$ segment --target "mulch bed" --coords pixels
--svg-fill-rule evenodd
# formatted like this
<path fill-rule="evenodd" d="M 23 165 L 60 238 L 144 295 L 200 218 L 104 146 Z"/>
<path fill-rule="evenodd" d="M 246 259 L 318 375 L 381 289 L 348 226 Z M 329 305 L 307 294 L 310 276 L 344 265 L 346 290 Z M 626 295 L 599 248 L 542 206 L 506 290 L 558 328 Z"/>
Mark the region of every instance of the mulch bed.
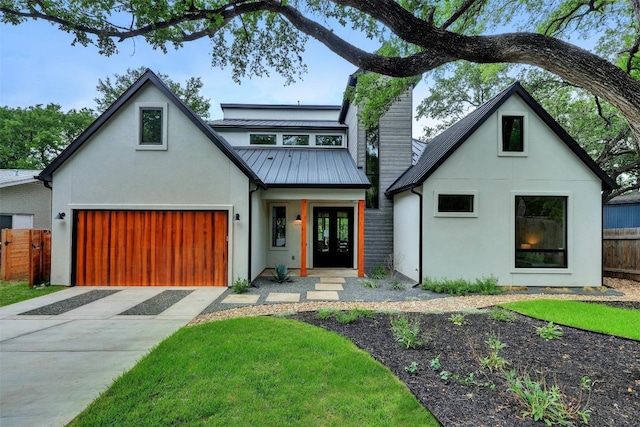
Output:
<path fill-rule="evenodd" d="M 420 322 L 426 343 L 417 350 L 400 348 L 391 331 L 390 318 L 395 314 L 376 314 L 375 319 L 360 319 L 351 324 L 340 324 L 335 319 L 319 320 L 316 312 L 297 313 L 293 318 L 336 332 L 346 337 L 389 368 L 434 415 L 445 426 L 527 426 L 542 425 L 522 416 L 522 408 L 508 387 L 502 373 L 481 372 L 480 360 L 488 355 L 490 350 L 485 341 L 492 335 L 508 346 L 499 352 L 509 363 L 507 369 L 514 369 L 521 374 L 528 373 L 533 379 L 546 381 L 547 386 L 558 385 L 568 403 L 575 406 L 587 404 L 592 412 L 589 426 L 638 426 L 640 421 L 640 342 L 564 327 L 562 339 L 546 340 L 539 337 L 535 327 L 546 326 L 545 322 L 519 315 L 513 324 L 494 320 L 487 314 L 467 314 L 465 325 L 457 326 L 448 320 L 451 314 L 430 314 L 408 313 L 409 318 Z M 587 377 L 591 380 L 592 390 L 590 396 L 581 389 L 581 377 Z M 638 301 L 610 305 L 640 309 Z M 458 376 L 445 381 L 439 376 L 442 369 Z M 438 372 L 430 368 L 430 361 L 438 357 L 441 367 Z M 404 369 L 417 362 L 418 371 L 414 374 Z M 473 373 L 474 384 L 465 384 L 463 380 Z M 574 425 L 583 425 L 578 419 Z"/>

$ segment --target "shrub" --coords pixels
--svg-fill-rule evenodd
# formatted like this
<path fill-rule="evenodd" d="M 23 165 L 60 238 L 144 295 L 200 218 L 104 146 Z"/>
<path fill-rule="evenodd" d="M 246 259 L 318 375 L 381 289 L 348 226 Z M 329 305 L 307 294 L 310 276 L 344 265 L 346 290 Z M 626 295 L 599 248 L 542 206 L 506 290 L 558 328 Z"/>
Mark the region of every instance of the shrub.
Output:
<path fill-rule="evenodd" d="M 491 350 L 488 356 L 484 358 L 480 361 L 482 367 L 489 369 L 491 372 L 504 370 L 504 369 L 508 363 L 504 358 L 499 355 L 500 350 L 504 349 L 506 346 L 506 344 L 502 343 L 497 337 L 492 335 L 485 341 Z"/>
<path fill-rule="evenodd" d="M 340 311 L 336 309 L 331 307 L 323 307 L 325 308 L 320 308 L 317 313 L 317 317 L 320 319 L 325 320 L 330 318 L 336 315 L 336 314 Z"/>
<path fill-rule="evenodd" d="M 293 282 L 293 280 L 290 276 L 286 264 L 283 263 L 275 265 L 275 273 L 272 273 L 272 280 L 278 283 Z"/>
<path fill-rule="evenodd" d="M 379 284 L 376 282 L 372 280 L 365 280 L 361 281 L 363 287 L 372 289 L 379 288 Z"/>
<path fill-rule="evenodd" d="M 391 319 L 391 325 L 392 333 L 400 345 L 408 349 L 415 349 L 423 344 L 419 337 L 420 335 L 420 326 L 418 321 L 410 321 L 407 315 L 402 314 Z"/>
<path fill-rule="evenodd" d="M 374 266 L 369 275 L 372 279 L 376 279 L 378 280 L 387 278 L 389 274 L 389 271 L 381 264 L 377 264 L 379 265 Z"/>
<path fill-rule="evenodd" d="M 405 290 L 406 288 L 406 286 L 397 279 L 394 279 L 390 284 L 390 289 L 393 290 Z"/>
<path fill-rule="evenodd" d="M 562 328 L 550 321 L 546 326 L 540 327 L 536 327 L 537 332 L 540 337 L 548 340 L 555 339 L 560 339 L 563 335 Z"/>
<path fill-rule="evenodd" d="M 456 313 L 451 315 L 448 319 L 450 322 L 457 326 L 462 326 L 463 324 L 467 324 L 465 319 L 466 315 L 463 313 Z"/>
<path fill-rule="evenodd" d="M 250 282 L 246 279 L 237 278 L 234 282 L 233 286 L 232 287 L 233 292 L 237 294 L 241 294 L 247 292 L 250 286 Z"/>
<path fill-rule="evenodd" d="M 342 324 L 348 324 L 352 323 L 361 318 L 374 318 L 375 316 L 372 310 L 358 308 L 354 308 L 348 312 L 336 312 L 335 317 L 338 322 Z"/>
<path fill-rule="evenodd" d="M 496 307 L 492 310 L 490 315 L 492 319 L 497 321 L 510 323 L 515 322 L 516 318 L 517 318 L 516 314 L 508 310 Z"/>
<path fill-rule="evenodd" d="M 470 293 L 477 293 L 485 295 L 490 295 L 499 293 L 500 291 L 497 284 L 497 279 L 493 277 L 478 279 L 473 284 L 467 280 L 461 279 L 452 280 L 446 279 L 438 280 L 428 277 L 426 277 L 420 286 L 421 289 L 431 291 L 437 293 L 448 293 L 452 295 L 462 296 L 467 295 Z"/>
<path fill-rule="evenodd" d="M 413 360 L 409 366 L 405 366 L 404 369 L 407 372 L 414 375 L 418 373 L 419 368 L 417 367 L 419 366 L 417 362 L 414 361 Z"/>

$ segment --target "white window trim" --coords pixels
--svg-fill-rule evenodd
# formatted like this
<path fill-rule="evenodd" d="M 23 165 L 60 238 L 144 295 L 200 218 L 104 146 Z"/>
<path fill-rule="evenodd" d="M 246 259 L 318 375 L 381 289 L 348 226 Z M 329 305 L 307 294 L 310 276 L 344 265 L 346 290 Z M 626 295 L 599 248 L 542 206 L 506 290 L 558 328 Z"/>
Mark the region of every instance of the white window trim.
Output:
<path fill-rule="evenodd" d="M 529 134 L 529 127 L 528 113 L 521 111 L 498 111 L 498 135 L 497 139 L 498 149 L 498 156 L 503 157 L 528 157 L 528 149 L 530 141 Z M 502 116 L 523 116 L 523 122 L 524 131 L 523 138 L 523 152 L 503 151 L 502 140 Z"/>
<path fill-rule="evenodd" d="M 478 217 L 478 191 L 472 190 L 434 190 L 434 199 L 433 203 L 434 209 L 434 216 L 437 217 L 464 218 L 469 218 Z M 438 201 L 440 195 L 469 195 L 473 196 L 473 212 L 438 212 Z"/>
<path fill-rule="evenodd" d="M 510 191 L 510 207 L 509 258 L 510 272 L 514 274 L 573 274 L 573 257 L 574 249 L 573 234 L 573 229 L 575 221 L 573 217 L 573 192 L 556 192 L 534 191 Z M 567 249 L 566 253 L 567 259 L 567 268 L 515 268 L 515 200 L 517 196 L 544 196 L 567 197 L 566 227 L 567 239 Z"/>
<path fill-rule="evenodd" d="M 289 238 L 289 209 L 287 203 L 270 203 L 269 206 L 269 229 L 270 227 L 269 236 L 269 249 L 273 251 L 288 251 L 287 241 Z M 285 229 L 285 246 L 281 247 L 272 245 L 273 241 L 273 207 L 285 207 L 285 218 L 286 222 Z"/>
<path fill-rule="evenodd" d="M 168 146 L 168 103 L 158 102 L 135 102 L 136 114 L 136 150 L 143 151 L 166 151 Z M 162 144 L 141 144 L 140 137 L 141 139 L 141 119 L 142 115 L 141 113 L 143 108 L 158 108 L 162 109 Z"/>
<path fill-rule="evenodd" d="M 281 145 L 282 145 L 282 135 L 277 132 L 251 132 L 247 134 L 248 141 L 248 145 L 254 147 L 262 147 L 260 146 L 271 147 Z M 251 141 L 251 136 L 262 136 L 260 135 L 269 136 L 274 136 L 275 134 L 275 144 L 252 144 Z"/>

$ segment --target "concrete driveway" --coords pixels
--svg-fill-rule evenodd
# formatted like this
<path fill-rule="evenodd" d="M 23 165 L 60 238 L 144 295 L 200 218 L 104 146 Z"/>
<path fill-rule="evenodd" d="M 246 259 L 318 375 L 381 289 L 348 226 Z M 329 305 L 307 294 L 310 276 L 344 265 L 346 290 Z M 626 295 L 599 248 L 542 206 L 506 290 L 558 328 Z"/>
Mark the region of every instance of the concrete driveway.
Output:
<path fill-rule="evenodd" d="M 1 427 L 62 426 L 69 422 L 85 408 L 119 376 L 134 366 L 137 361 L 162 340 L 186 324 L 222 294 L 227 288 L 148 288 L 133 287 L 125 288 L 74 287 L 52 294 L 0 308 L 0 423 Z M 158 301 L 171 290 L 192 290 L 178 301 L 169 302 L 170 307 L 159 306 L 163 311 L 157 314 L 138 314 L 142 312 L 153 312 L 153 304 L 141 304 L 150 301 Z M 119 291 L 71 309 L 65 305 L 67 301 L 81 300 L 93 294 L 86 294 L 96 290 L 117 290 Z M 40 314 L 21 314 L 33 310 Z M 67 310 L 58 314 L 47 314 L 55 311 Z"/>

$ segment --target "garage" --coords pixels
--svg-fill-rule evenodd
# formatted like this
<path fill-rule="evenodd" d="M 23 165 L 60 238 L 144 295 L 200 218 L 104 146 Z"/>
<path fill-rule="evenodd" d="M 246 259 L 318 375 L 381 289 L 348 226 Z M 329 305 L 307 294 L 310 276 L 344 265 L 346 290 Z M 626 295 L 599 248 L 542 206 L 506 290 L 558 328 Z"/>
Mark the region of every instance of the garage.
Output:
<path fill-rule="evenodd" d="M 73 284 L 86 286 L 228 286 L 228 211 L 150 211 L 128 210 L 77 210 L 74 214 L 74 273 Z"/>

